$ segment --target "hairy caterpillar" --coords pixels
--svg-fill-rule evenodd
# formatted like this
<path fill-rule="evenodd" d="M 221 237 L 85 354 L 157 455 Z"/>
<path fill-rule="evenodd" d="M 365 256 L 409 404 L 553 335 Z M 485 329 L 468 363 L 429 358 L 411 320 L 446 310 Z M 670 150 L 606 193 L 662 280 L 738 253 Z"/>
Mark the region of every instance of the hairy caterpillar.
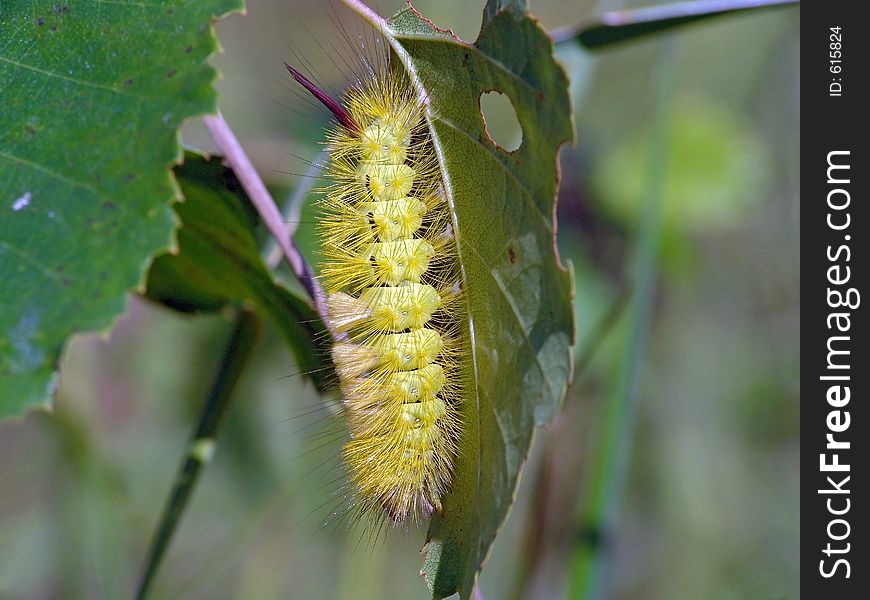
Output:
<path fill-rule="evenodd" d="M 321 279 L 327 294 L 328 324 L 336 339 L 332 352 L 342 391 L 350 439 L 342 451 L 359 511 L 384 515 L 394 523 L 416 521 L 441 508 L 441 497 L 449 490 L 461 429 L 457 408 L 462 396 L 459 365 L 463 345 L 461 329 L 462 301 L 451 220 L 438 163 L 425 120 L 425 104 L 405 75 L 387 68 L 372 69 L 346 92 L 340 104 L 285 63 L 292 76 L 332 112 L 337 122 L 326 135 L 330 157 L 325 171 L 332 183 L 321 190 L 319 230 L 322 248 Z"/>

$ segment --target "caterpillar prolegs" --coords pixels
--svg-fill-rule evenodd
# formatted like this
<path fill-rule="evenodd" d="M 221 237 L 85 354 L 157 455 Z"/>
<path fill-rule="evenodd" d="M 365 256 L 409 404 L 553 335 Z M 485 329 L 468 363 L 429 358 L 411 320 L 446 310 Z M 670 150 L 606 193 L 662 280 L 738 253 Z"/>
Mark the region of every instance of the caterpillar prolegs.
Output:
<path fill-rule="evenodd" d="M 327 294 L 329 327 L 337 339 L 331 351 L 342 390 L 350 438 L 342 452 L 359 509 L 386 515 L 393 522 L 416 521 L 441 508 L 441 498 L 449 489 L 461 431 L 458 409 L 462 394 L 460 363 L 462 352 L 462 294 L 451 219 L 438 161 L 425 118 L 426 106 L 406 77 L 393 71 L 371 72 L 361 83 L 349 89 L 340 103 L 324 94 L 289 65 L 290 73 L 335 114 L 337 122 L 326 135 L 330 155 L 326 171 L 331 183 L 321 191 L 319 229 L 322 248 L 321 279 Z"/>

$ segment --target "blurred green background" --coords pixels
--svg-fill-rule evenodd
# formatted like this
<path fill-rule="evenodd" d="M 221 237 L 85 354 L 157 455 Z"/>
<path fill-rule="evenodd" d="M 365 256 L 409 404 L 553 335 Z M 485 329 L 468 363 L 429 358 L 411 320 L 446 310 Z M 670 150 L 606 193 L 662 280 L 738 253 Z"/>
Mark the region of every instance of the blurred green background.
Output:
<path fill-rule="evenodd" d="M 669 35 L 590 54 L 568 45 L 558 51 L 573 81 L 578 143 L 562 153 L 562 186 L 558 210 L 561 254 L 575 265 L 579 369 L 559 420 L 538 435 L 515 504 L 481 576 L 480 591 L 490 599 L 567 597 L 571 556 L 583 539 L 578 527 L 581 494 L 602 428 L 601 407 L 611 389 L 627 334 L 623 306 L 646 180 L 658 59 L 663 43 L 676 44 L 676 69 L 668 116 L 661 269 L 651 331 L 640 374 L 633 437 L 620 440 L 631 453 L 617 528 L 601 532 L 607 567 L 603 588 L 606 599 L 795 598 L 799 595 L 799 116 L 799 11 L 791 9 L 713 20 Z M 54 415 L 32 412 L 19 422 L 0 423 L 0 598 L 122 598 L 131 596 L 148 544 L 231 325 L 228 315 L 188 317 L 131 297 L 129 313 L 107 335 L 78 335 L 66 349 Z M 425 586 L 418 577 L 423 531 L 396 531 L 374 542 L 341 527 L 320 527 L 335 473 L 327 467 L 340 442 L 322 444 L 326 413 L 310 384 L 303 382 L 276 332 L 268 329 L 237 391 L 215 459 L 202 478 L 156 582 L 154 598 L 426 598 Z M 318 152 L 326 115 L 303 100 L 280 64 L 306 56 L 324 82 L 340 89 L 346 79 L 329 58 L 349 54 L 330 15 L 334 9 L 352 37 L 364 27 L 339 7 L 318 1 L 250 1 L 247 16 L 231 16 L 216 27 L 225 52 L 213 60 L 222 71 L 220 106 L 259 169 L 280 196 L 293 190 Z M 421 12 L 466 39 L 475 38 L 484 2 L 417 0 Z M 631 3 L 531 0 L 531 8 L 546 29 L 576 23 L 598 11 L 629 7 Z M 200 124 L 188 126 L 184 142 L 202 149 L 212 147 Z M 304 210 L 298 238 L 313 253 L 310 218 Z M 491 127 L 512 135 L 507 114 L 487 114 Z M 392 14 L 399 2 L 373 3 L 381 14 Z"/>

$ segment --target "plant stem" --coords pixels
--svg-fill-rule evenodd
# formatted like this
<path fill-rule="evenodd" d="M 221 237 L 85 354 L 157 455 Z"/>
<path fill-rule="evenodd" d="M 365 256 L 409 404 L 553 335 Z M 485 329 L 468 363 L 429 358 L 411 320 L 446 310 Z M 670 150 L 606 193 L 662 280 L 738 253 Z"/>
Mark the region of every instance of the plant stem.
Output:
<path fill-rule="evenodd" d="M 227 411 L 233 391 L 261 333 L 260 321 L 253 312 L 242 310 L 237 318 L 212 387 L 200 412 L 199 420 L 191 436 L 187 452 L 176 476 L 172 491 L 168 499 L 149 549 L 147 562 L 141 579 L 136 598 L 142 600 L 146 598 L 157 571 L 170 543 L 179 521 L 190 499 L 199 475 L 214 453 L 218 429 Z"/>
<path fill-rule="evenodd" d="M 330 327 L 324 293 L 311 268 L 304 259 L 295 243 L 277 206 L 225 119 L 219 114 L 204 116 L 203 121 L 210 133 L 228 166 L 233 170 L 253 205 L 278 244 L 292 270 L 302 284 L 312 301 L 315 309 L 328 328 Z M 334 332 L 330 328 L 330 332 L 336 337 Z"/>
<path fill-rule="evenodd" d="M 594 452 L 585 491 L 581 499 L 579 529 L 581 535 L 575 544 L 571 560 L 571 597 L 589 600 L 601 597 L 605 576 L 607 541 L 620 507 L 631 445 L 638 385 L 652 317 L 660 249 L 662 222 L 662 205 L 667 166 L 669 110 L 674 82 L 676 41 L 672 38 L 664 43 L 654 75 L 656 104 L 653 131 L 650 141 L 646 190 L 630 278 L 633 294 L 628 307 L 628 338 L 618 369 L 614 386 L 602 409 L 601 438 Z"/>

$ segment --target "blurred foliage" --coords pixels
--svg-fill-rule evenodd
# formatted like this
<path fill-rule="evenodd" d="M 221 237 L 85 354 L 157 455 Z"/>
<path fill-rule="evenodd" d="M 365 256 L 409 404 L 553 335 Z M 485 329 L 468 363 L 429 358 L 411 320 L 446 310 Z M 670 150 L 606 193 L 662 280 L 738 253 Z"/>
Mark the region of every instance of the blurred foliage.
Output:
<path fill-rule="evenodd" d="M 683 236 L 727 228 L 740 223 L 743 217 L 764 195 L 762 184 L 768 159 L 763 155 L 764 149 L 760 142 L 732 112 L 715 105 L 712 100 L 697 98 L 677 98 L 672 109 L 676 116 L 670 134 L 665 181 L 664 225 L 668 235 Z M 591 184 L 602 205 L 602 212 L 634 231 L 637 227 L 645 180 L 643 167 L 646 162 L 649 131 L 640 130 L 613 153 L 603 158 Z"/>
<path fill-rule="evenodd" d="M 608 599 L 798 597 L 799 275 L 798 249 L 799 65 L 798 11 L 786 10 L 696 25 L 683 33 L 672 109 L 673 143 L 667 180 L 665 248 L 649 349 L 644 358 L 630 471 L 618 529 L 608 533 Z M 28 458 L 0 462 L 0 548 L 15 548 L 0 559 L 0 598 L 129 597 L 198 405 L 209 386 L 231 323 L 221 314 L 185 317 L 136 300 L 109 337 L 77 336 L 64 354 L 55 416 L 32 412 L 18 423 L 0 423 L 0 454 Z M 320 522 L 326 519 L 339 442 L 328 408 L 303 378 L 277 332 L 269 328 L 242 379 L 214 462 L 204 474 L 157 582 L 154 598 L 423 598 L 426 591 L 418 579 L 422 532 L 391 531 L 386 542 Z M 593 56 L 560 47 L 571 67 L 578 145 L 562 152 L 559 230 L 561 255 L 575 264 L 578 358 L 626 289 L 626 261 L 632 248 L 638 202 L 627 184 L 603 185 L 610 176 L 638 182 L 647 163 L 639 151 L 650 125 L 652 55 L 659 42 L 650 39 Z M 222 110 L 259 168 L 276 189 L 292 189 L 315 156 L 326 116 L 296 94 L 280 63 L 304 53 L 325 83 L 339 89 L 347 77 L 328 58 L 349 52 L 322 2 L 252 2 L 246 17 L 231 17 L 217 26 L 226 53 L 213 61 L 225 75 L 219 86 Z M 590 365 L 580 373 L 556 425 L 538 435 L 510 517 L 501 531 L 479 582 L 484 598 L 563 598 L 567 557 L 579 534 L 571 528 L 601 405 L 626 333 L 624 319 L 617 319 L 596 342 Z M 421 12 L 473 39 L 483 3 L 417 1 Z M 532 1 L 532 10 L 547 28 L 578 22 L 598 10 L 626 5 Z M 698 147 L 731 176 L 701 164 L 708 177 L 701 184 L 686 164 Z M 207 149 L 211 146 L 198 124 L 185 129 L 185 142 Z M 339 9 L 337 20 L 354 40 L 364 27 Z M 303 208 L 299 240 L 311 239 L 311 207 Z M 754 167 L 732 153 L 740 147 L 757 158 Z M 378 2 L 380 14 L 391 14 L 398 2 Z M 704 207 L 709 199 L 735 206 Z"/>

